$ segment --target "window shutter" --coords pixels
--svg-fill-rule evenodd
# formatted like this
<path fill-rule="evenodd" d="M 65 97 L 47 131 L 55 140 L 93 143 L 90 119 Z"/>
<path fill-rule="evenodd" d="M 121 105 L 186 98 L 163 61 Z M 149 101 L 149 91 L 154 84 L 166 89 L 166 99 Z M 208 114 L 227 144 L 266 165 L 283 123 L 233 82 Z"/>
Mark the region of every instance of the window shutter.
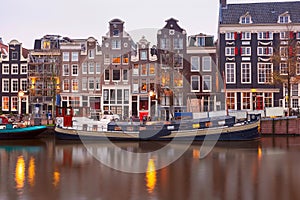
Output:
<path fill-rule="evenodd" d="M 238 47 L 235 47 L 235 55 L 238 55 Z"/>
<path fill-rule="evenodd" d="M 269 47 L 266 47 L 266 55 L 270 54 L 269 53 Z"/>
<path fill-rule="evenodd" d="M 289 46 L 289 56 L 292 57 L 293 55 L 293 47 L 291 46 Z"/>
<path fill-rule="evenodd" d="M 238 38 L 237 32 L 234 32 L 234 39 L 237 40 Z"/>
<path fill-rule="evenodd" d="M 266 37 L 268 40 L 269 36 L 269 32 L 266 32 Z"/>
<path fill-rule="evenodd" d="M 243 48 L 241 46 L 240 51 L 241 56 L 243 53 Z"/>
<path fill-rule="evenodd" d="M 294 38 L 294 34 L 291 30 L 290 32 L 290 39 L 293 39 Z"/>

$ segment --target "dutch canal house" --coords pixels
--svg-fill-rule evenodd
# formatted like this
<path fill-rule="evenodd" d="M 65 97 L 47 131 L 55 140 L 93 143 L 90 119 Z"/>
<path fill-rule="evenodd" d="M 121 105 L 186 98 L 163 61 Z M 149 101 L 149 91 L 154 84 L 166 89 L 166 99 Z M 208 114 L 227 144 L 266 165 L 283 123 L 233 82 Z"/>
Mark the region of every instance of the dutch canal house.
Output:
<path fill-rule="evenodd" d="M 24 114 L 29 112 L 28 105 L 30 101 L 28 98 L 28 87 L 27 70 L 27 66 L 28 50 L 22 47 L 22 43 L 21 43 L 16 40 L 11 40 L 8 45 L 3 44 L 2 40 L 0 38 L 0 71 L 1 69 L 0 78 L 1 88 L 0 97 L 1 101 L 0 105 L 1 109 L 0 112 L 4 114 Z"/>
<path fill-rule="evenodd" d="M 102 38 L 103 69 L 104 73 L 102 75 L 102 93 L 101 104 L 103 112 L 108 111 L 122 116 L 122 118 L 128 118 L 132 115 L 131 106 L 131 93 L 130 95 L 131 77 L 129 71 L 131 67 L 131 62 L 130 57 L 135 53 L 136 49 L 136 45 L 129 34 L 125 31 L 124 26 L 124 22 L 119 19 L 114 19 L 109 22 L 109 29 L 108 33 L 104 36 Z"/>
<path fill-rule="evenodd" d="M 187 58 L 189 62 L 189 76 L 190 87 L 188 95 L 187 95 L 189 111 L 194 112 L 204 112 L 217 111 L 224 110 L 224 93 L 222 92 L 223 86 L 222 75 L 219 71 L 217 64 L 216 47 L 213 36 L 201 33 L 196 35 L 192 35 L 188 37 Z"/>
<path fill-rule="evenodd" d="M 139 116 L 141 120 L 145 116 L 150 116 L 152 119 L 158 116 L 157 110 L 158 108 L 158 100 L 157 100 L 159 80 L 158 77 L 159 76 L 157 66 L 157 59 L 156 50 L 155 46 L 150 49 L 150 42 L 147 41 L 144 36 L 137 43 L 137 50 L 135 54 L 131 58 L 131 72 L 132 82 L 131 86 L 132 102 L 132 116 Z"/>
<path fill-rule="evenodd" d="M 300 2 L 278 2 L 239 4 L 227 4 L 226 0 L 220 0 L 219 27 L 219 45 L 220 71 L 225 73 L 227 108 L 235 110 L 262 110 L 268 107 L 282 106 L 287 108 L 289 103 L 294 110 L 299 109 L 299 94 L 300 56 Z M 279 76 L 281 81 L 277 82 Z"/>

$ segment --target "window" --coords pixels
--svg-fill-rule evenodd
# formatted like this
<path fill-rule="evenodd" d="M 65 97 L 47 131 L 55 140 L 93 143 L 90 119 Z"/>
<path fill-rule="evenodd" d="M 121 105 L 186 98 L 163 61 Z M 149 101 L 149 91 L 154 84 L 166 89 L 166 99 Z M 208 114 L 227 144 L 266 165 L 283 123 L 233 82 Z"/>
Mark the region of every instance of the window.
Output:
<path fill-rule="evenodd" d="M 197 37 L 196 40 L 197 41 L 197 45 L 198 47 L 205 46 L 205 37 Z"/>
<path fill-rule="evenodd" d="M 96 74 L 100 74 L 101 72 L 101 70 L 100 63 L 96 63 Z"/>
<path fill-rule="evenodd" d="M 104 79 L 105 81 L 109 81 L 110 80 L 110 76 L 109 69 L 106 69 L 104 75 Z"/>
<path fill-rule="evenodd" d="M 210 56 L 206 56 L 202 58 L 202 71 L 205 72 L 210 72 L 212 67 L 210 66 L 212 65 L 211 61 L 211 57 Z"/>
<path fill-rule="evenodd" d="M 297 32 L 296 35 L 296 39 L 300 39 L 300 32 Z"/>
<path fill-rule="evenodd" d="M 169 49 L 170 45 L 170 40 L 167 38 L 162 38 L 160 39 L 161 45 L 160 43 L 161 47 L 159 48 L 164 49 Z"/>
<path fill-rule="evenodd" d="M 129 102 L 129 91 L 130 90 L 126 89 L 124 91 L 124 104 L 128 104 Z"/>
<path fill-rule="evenodd" d="M 120 74 L 120 70 L 113 70 L 113 81 L 120 81 L 121 79 Z"/>
<path fill-rule="evenodd" d="M 170 55 L 168 54 L 161 54 L 161 64 L 166 65 L 168 65 L 165 67 L 169 67 L 170 61 Z"/>
<path fill-rule="evenodd" d="M 72 65 L 72 76 L 77 76 L 78 74 L 78 65 Z"/>
<path fill-rule="evenodd" d="M 155 75 L 155 64 L 154 63 L 150 63 L 149 66 L 149 75 Z"/>
<path fill-rule="evenodd" d="M 191 78 L 191 91 L 194 92 L 199 92 L 200 90 L 200 76 L 194 75 L 192 75 Z"/>
<path fill-rule="evenodd" d="M 69 76 L 69 65 L 68 64 L 64 64 L 63 67 L 63 76 Z"/>
<path fill-rule="evenodd" d="M 258 63 L 258 82 L 259 84 L 272 83 L 272 77 L 273 69 L 273 65 L 270 63 Z"/>
<path fill-rule="evenodd" d="M 8 111 L 9 109 L 9 97 L 5 96 L 2 96 L 2 110 L 4 111 Z"/>
<path fill-rule="evenodd" d="M 235 47 L 226 47 L 225 50 L 225 56 L 235 56 Z"/>
<path fill-rule="evenodd" d="M 113 36 L 117 37 L 118 35 L 119 37 L 119 30 L 118 29 L 114 29 L 113 32 Z"/>
<path fill-rule="evenodd" d="M 290 19 L 290 15 L 286 14 L 282 15 L 281 14 L 278 18 L 278 23 L 290 23 L 291 22 Z"/>
<path fill-rule="evenodd" d="M 273 97 L 272 93 L 264 93 L 264 101 L 265 107 L 273 107 L 272 102 L 272 98 L 273 100 L 272 95 Z"/>
<path fill-rule="evenodd" d="M 2 74 L 9 74 L 9 65 L 4 64 L 6 65 L 4 65 L 3 63 L 2 70 Z"/>
<path fill-rule="evenodd" d="M 183 49 L 183 38 L 174 38 L 174 49 Z"/>
<path fill-rule="evenodd" d="M 298 83 L 296 84 L 292 84 L 292 94 L 290 95 L 294 96 L 298 96 Z"/>
<path fill-rule="evenodd" d="M 241 35 L 241 39 L 244 40 L 251 40 L 251 32 L 242 32 Z"/>
<path fill-rule="evenodd" d="M 21 74 L 27 74 L 27 65 L 21 64 Z"/>
<path fill-rule="evenodd" d="M 173 102 L 174 106 L 183 106 L 183 93 L 178 93 L 174 94 Z"/>
<path fill-rule="evenodd" d="M 194 71 L 200 71 L 200 60 L 199 56 L 192 56 L 191 59 L 191 69 L 192 73 Z"/>
<path fill-rule="evenodd" d="M 227 92 L 229 93 L 226 93 L 226 99 L 227 109 L 237 109 L 235 108 L 236 104 L 235 101 L 236 103 L 236 93 L 231 92 Z"/>
<path fill-rule="evenodd" d="M 251 47 L 241 47 L 241 55 L 244 56 L 251 56 Z"/>
<path fill-rule="evenodd" d="M 90 90 L 94 90 L 94 78 L 89 78 L 88 81 L 88 89 Z"/>
<path fill-rule="evenodd" d="M 147 51 L 140 51 L 141 60 L 147 60 Z"/>
<path fill-rule="evenodd" d="M 300 63 L 296 63 L 296 74 L 299 75 L 300 75 Z"/>
<path fill-rule="evenodd" d="M 100 90 L 100 78 L 98 77 L 96 78 L 95 79 L 95 88 L 96 90 Z"/>
<path fill-rule="evenodd" d="M 258 47 L 258 56 L 272 56 L 273 54 L 273 48 L 271 47 Z"/>
<path fill-rule="evenodd" d="M 87 63 L 83 63 L 82 66 L 82 74 L 87 74 L 87 69 L 88 71 L 87 67 Z"/>
<path fill-rule="evenodd" d="M 70 87 L 69 89 L 69 80 L 65 79 L 64 81 L 63 79 L 63 91 L 69 91 Z"/>
<path fill-rule="evenodd" d="M 133 69 L 133 75 L 139 75 L 139 65 L 138 64 L 134 64 Z"/>
<path fill-rule="evenodd" d="M 89 68 L 88 66 L 89 70 L 89 74 L 94 74 L 95 69 L 94 68 L 94 63 L 90 62 L 88 64 Z"/>
<path fill-rule="evenodd" d="M 251 101 L 250 96 L 250 92 L 242 92 L 242 110 L 246 109 L 250 109 L 251 108 L 250 105 L 250 99 Z"/>
<path fill-rule="evenodd" d="M 24 91 L 27 91 L 28 84 L 27 79 L 20 79 L 21 84 L 21 88 L 20 89 Z"/>
<path fill-rule="evenodd" d="M 147 83 L 146 79 L 142 79 L 141 82 L 141 93 L 146 93 L 147 91 Z"/>
<path fill-rule="evenodd" d="M 234 83 L 236 82 L 235 75 L 235 63 L 226 63 L 225 65 L 225 69 L 226 83 Z"/>
<path fill-rule="evenodd" d="M 283 57 L 287 57 L 288 55 L 288 48 L 286 47 L 280 47 L 280 56 Z"/>
<path fill-rule="evenodd" d="M 128 70 L 127 69 L 123 69 L 123 81 L 128 81 Z"/>
<path fill-rule="evenodd" d="M 174 71 L 173 75 L 174 81 L 174 86 L 177 87 L 182 87 L 183 85 L 183 77 L 182 73 L 181 73 L 178 71 Z"/>
<path fill-rule="evenodd" d="M 105 54 L 104 57 L 104 64 L 110 64 L 110 55 L 109 54 Z"/>
<path fill-rule="evenodd" d="M 78 92 L 78 80 L 76 79 L 72 79 L 72 92 Z"/>
<path fill-rule="evenodd" d="M 174 67 L 177 68 L 182 68 L 183 66 L 183 58 L 182 54 L 175 54 L 174 57 Z"/>
<path fill-rule="evenodd" d="M 242 16 L 240 19 L 240 23 L 243 24 L 248 24 L 252 23 L 251 16 L 249 15 L 245 15 L 247 16 Z"/>
<path fill-rule="evenodd" d="M 112 49 L 121 49 L 121 41 L 119 40 L 114 39 L 113 41 L 112 39 Z"/>
<path fill-rule="evenodd" d="M 286 39 L 288 39 L 289 34 L 287 33 L 289 32 L 283 31 L 285 32 L 280 32 L 280 38 L 281 40 Z"/>
<path fill-rule="evenodd" d="M 273 38 L 273 33 L 271 32 L 259 32 L 258 35 L 258 39 L 261 40 L 272 40 Z"/>
<path fill-rule="evenodd" d="M 63 61 L 69 61 L 69 52 L 63 52 Z"/>
<path fill-rule="evenodd" d="M 210 75 L 204 75 L 203 78 L 203 84 L 202 86 L 203 92 L 211 92 L 212 86 L 212 84 L 211 80 L 212 80 Z"/>
<path fill-rule="evenodd" d="M 169 86 L 170 84 L 170 75 L 169 71 L 165 70 L 162 70 L 161 73 L 161 86 L 164 87 Z"/>
<path fill-rule="evenodd" d="M 10 60 L 18 60 L 18 52 L 14 51 L 13 53 L 12 51 L 12 59 Z"/>
<path fill-rule="evenodd" d="M 288 68 L 287 63 L 280 63 L 280 74 L 283 75 L 287 75 L 288 73 Z"/>
<path fill-rule="evenodd" d="M 17 111 L 18 105 L 18 97 L 11 97 L 11 111 Z"/>
<path fill-rule="evenodd" d="M 141 66 L 141 76 L 146 76 L 147 74 L 147 65 L 145 64 L 141 64 L 140 68 Z"/>
<path fill-rule="evenodd" d="M 87 90 L 87 80 L 88 79 L 84 78 L 82 80 L 82 90 Z"/>
<path fill-rule="evenodd" d="M 136 79 L 134 79 L 133 82 L 133 93 L 139 93 L 139 81 Z"/>
<path fill-rule="evenodd" d="M 295 108 L 299 108 L 299 100 L 297 99 L 292 99 L 292 107 Z"/>
<path fill-rule="evenodd" d="M 128 64 L 129 63 L 129 59 L 128 56 L 129 58 L 128 54 L 124 54 L 123 57 L 123 64 Z"/>
<path fill-rule="evenodd" d="M 249 63 L 242 63 L 241 66 L 241 83 L 251 83 L 251 64 Z"/>
<path fill-rule="evenodd" d="M 18 84 L 19 85 L 18 79 L 12 79 L 11 82 L 11 87 L 12 85 L 11 92 L 18 92 L 19 90 Z"/>
<path fill-rule="evenodd" d="M 89 49 L 88 52 L 88 58 L 90 59 L 94 59 L 95 55 L 95 49 Z"/>
<path fill-rule="evenodd" d="M 113 55 L 112 62 L 112 64 L 121 64 L 121 55 Z"/>
<path fill-rule="evenodd" d="M 18 65 L 12 65 L 11 72 L 11 74 L 18 74 Z"/>
<path fill-rule="evenodd" d="M 236 36 L 236 33 L 234 32 L 227 32 L 225 35 L 225 40 L 235 40 Z"/>
<path fill-rule="evenodd" d="M 78 52 L 72 52 L 72 61 L 78 61 Z"/>
<path fill-rule="evenodd" d="M 9 79 L 2 79 L 2 92 L 9 92 Z"/>

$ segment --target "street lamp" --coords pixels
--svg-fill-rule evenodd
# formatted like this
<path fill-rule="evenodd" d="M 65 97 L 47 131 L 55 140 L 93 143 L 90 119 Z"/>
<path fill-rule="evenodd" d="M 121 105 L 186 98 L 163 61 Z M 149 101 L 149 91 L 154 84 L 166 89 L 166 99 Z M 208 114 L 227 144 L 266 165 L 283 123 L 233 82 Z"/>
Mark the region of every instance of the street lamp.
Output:
<path fill-rule="evenodd" d="M 22 112 L 22 99 L 24 95 L 23 89 L 22 91 L 21 89 L 18 93 L 19 105 L 19 113 L 21 116 Z"/>

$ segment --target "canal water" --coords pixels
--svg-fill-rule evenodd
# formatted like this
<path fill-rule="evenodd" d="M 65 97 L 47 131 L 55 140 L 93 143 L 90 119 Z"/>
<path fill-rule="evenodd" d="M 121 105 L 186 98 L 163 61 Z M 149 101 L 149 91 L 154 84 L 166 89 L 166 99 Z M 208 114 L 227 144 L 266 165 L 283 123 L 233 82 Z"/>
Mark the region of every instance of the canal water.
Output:
<path fill-rule="evenodd" d="M 300 137 L 265 137 L 257 141 L 243 142 L 218 142 L 207 156 L 201 157 L 200 149 L 203 143 L 196 142 L 189 146 L 185 153 L 172 163 L 160 169 L 156 169 L 160 162 L 169 158 L 156 156 L 152 157 L 148 153 L 169 145 L 166 156 L 171 156 L 183 149 L 185 145 L 181 143 L 171 145 L 161 142 L 119 142 L 114 145 L 108 145 L 104 143 L 88 146 L 79 142 L 68 142 L 58 141 L 51 137 L 47 137 L 34 140 L 12 141 L 0 141 L 0 200 L 20 199 L 29 200 L 35 199 L 40 200 L 56 200 L 60 199 L 75 200 L 161 200 L 226 199 L 230 200 L 241 199 L 270 199 L 274 200 L 289 199 L 300 199 Z M 133 173 L 123 172 L 111 167 L 107 163 L 103 163 L 99 157 L 109 160 L 110 164 L 138 166 L 146 167 L 145 173 Z M 139 160 L 118 152 L 119 150 L 143 153 L 148 156 L 146 165 Z"/>

